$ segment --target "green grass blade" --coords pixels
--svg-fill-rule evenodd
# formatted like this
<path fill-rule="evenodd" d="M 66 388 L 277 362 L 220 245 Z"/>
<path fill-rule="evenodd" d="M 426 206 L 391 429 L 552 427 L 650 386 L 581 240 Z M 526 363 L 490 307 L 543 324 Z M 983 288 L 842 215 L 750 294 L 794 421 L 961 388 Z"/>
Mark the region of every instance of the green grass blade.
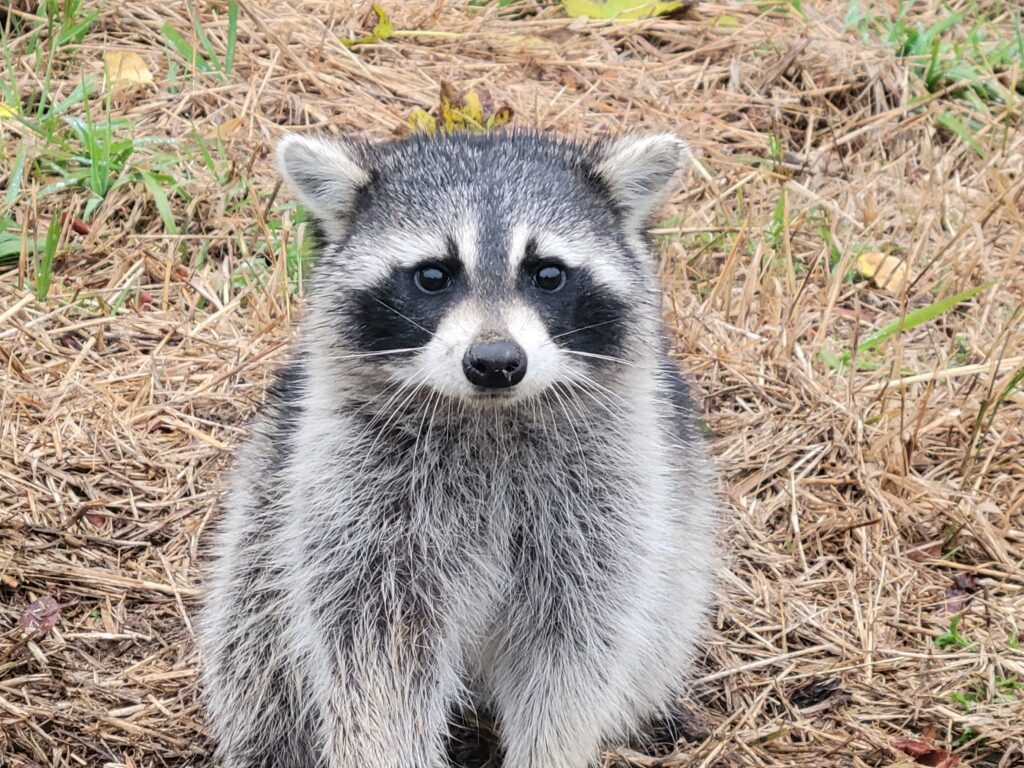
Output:
<path fill-rule="evenodd" d="M 992 286 L 994 284 L 990 282 L 969 289 L 954 295 L 909 312 L 904 317 L 891 322 L 866 338 L 857 346 L 855 353 L 859 356 L 879 346 L 892 337 L 906 330 L 911 330 L 940 316 Z M 848 363 L 852 358 L 853 353 L 848 351 L 839 356 L 839 360 L 844 364 Z"/>
<path fill-rule="evenodd" d="M 13 218 L 5 216 L 0 216 L 0 266 L 18 262 L 22 251 L 22 234 L 21 229 Z M 42 239 L 36 238 L 30 238 L 26 244 L 29 252 L 37 252 L 43 245 Z"/>
<path fill-rule="evenodd" d="M 925 32 L 925 38 L 929 41 L 936 38 L 944 32 L 954 26 L 958 24 L 965 18 L 965 11 L 959 11 L 939 21 L 931 27 Z"/>
<path fill-rule="evenodd" d="M 225 75 L 232 75 L 237 39 L 237 29 L 239 13 L 239 6 L 237 0 L 229 0 L 228 9 L 228 25 L 225 58 L 224 61 L 224 71 Z"/>
<path fill-rule="evenodd" d="M 93 23 L 99 15 L 99 10 L 93 10 L 80 21 L 64 29 L 58 39 L 58 45 L 62 46 L 80 43 L 89 31 Z"/>
<path fill-rule="evenodd" d="M 49 113 L 48 117 L 55 117 L 63 114 L 79 104 L 87 101 L 92 95 L 95 89 L 93 78 L 86 78 L 70 92 L 68 96 L 56 104 Z"/>
<path fill-rule="evenodd" d="M 209 38 L 206 34 L 193 1 L 189 0 L 188 5 L 190 17 L 195 35 L 197 39 L 202 46 L 206 53 L 206 60 L 209 64 L 209 69 L 219 71 L 223 70 L 220 60 Z"/>
<path fill-rule="evenodd" d="M 14 163 L 9 178 L 9 186 L 4 198 L 6 204 L 10 205 L 14 203 L 19 194 L 23 180 L 25 163 L 26 163 L 28 146 L 27 142 L 23 141 L 19 143 Z"/>
<path fill-rule="evenodd" d="M 178 232 L 171 207 L 168 198 L 160 184 L 149 171 L 140 171 L 139 174 L 150 195 L 153 199 L 154 203 L 163 222 L 165 230 L 168 234 L 176 235 Z"/>
<path fill-rule="evenodd" d="M 1024 368 L 1021 368 L 1016 371 L 1007 384 L 993 401 L 988 417 L 986 429 L 990 428 L 1000 407 L 1006 399 L 1012 392 L 1024 382 Z"/>
<path fill-rule="evenodd" d="M 202 57 L 198 55 L 190 43 L 172 26 L 168 22 L 161 27 L 161 32 L 165 40 L 174 51 L 191 66 L 197 70 L 203 72 L 209 72 L 210 68 L 209 63 Z"/>
<path fill-rule="evenodd" d="M 40 301 L 45 299 L 52 284 L 53 266 L 59 243 L 61 231 L 61 218 L 55 216 L 50 222 L 45 239 L 42 257 L 38 260 L 34 284 L 36 297 Z"/>
<path fill-rule="evenodd" d="M 980 157 L 984 158 L 985 154 L 984 150 L 974 137 L 969 129 L 956 117 L 950 112 L 946 111 L 937 116 L 936 120 L 938 124 L 955 134 L 975 152 Z"/>

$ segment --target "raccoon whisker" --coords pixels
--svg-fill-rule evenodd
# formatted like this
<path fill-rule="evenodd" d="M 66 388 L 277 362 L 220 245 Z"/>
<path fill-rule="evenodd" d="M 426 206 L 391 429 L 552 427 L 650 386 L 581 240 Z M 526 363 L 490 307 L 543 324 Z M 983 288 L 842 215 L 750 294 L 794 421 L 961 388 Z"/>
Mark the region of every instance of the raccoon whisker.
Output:
<path fill-rule="evenodd" d="M 360 413 L 366 413 L 374 406 L 386 397 L 393 399 L 401 394 L 404 389 L 412 385 L 406 380 L 399 380 L 391 383 L 380 392 L 370 399 L 362 403 L 356 411 Z M 381 414 L 387 407 L 391 401 L 390 399 L 383 407 L 375 410 L 369 418 L 368 424 L 373 425 Z M 356 438 L 361 437 L 361 434 L 357 434 Z"/>
<path fill-rule="evenodd" d="M 621 407 L 630 408 L 631 404 L 627 399 L 617 392 L 602 384 L 584 371 L 574 371 L 571 377 L 570 383 L 599 391 L 612 403 Z"/>
<path fill-rule="evenodd" d="M 567 383 L 559 385 L 564 388 L 570 403 L 578 414 L 582 423 L 587 423 L 590 421 L 591 417 L 587 410 L 577 397 L 573 397 L 572 387 Z"/>
<path fill-rule="evenodd" d="M 433 422 L 433 418 L 436 413 L 437 405 L 440 401 L 441 395 L 437 390 L 431 390 L 417 429 L 417 433 L 412 455 L 416 466 L 421 465 L 417 458 L 420 451 L 420 442 L 422 437 L 424 444 L 424 451 L 428 450 L 430 433 Z M 431 419 L 427 423 L 427 416 L 429 412 Z M 425 433 L 423 427 L 426 422 L 427 427 Z M 412 486 L 415 488 L 415 479 Z"/>
<path fill-rule="evenodd" d="M 387 414 L 385 421 L 389 421 L 395 414 L 396 410 L 390 410 L 391 405 L 410 388 L 414 386 L 412 382 L 420 374 L 424 372 L 422 368 L 415 372 L 414 376 L 391 385 L 364 405 L 371 406 L 380 401 L 394 388 L 394 391 L 383 405 L 376 409 L 368 419 L 365 425 L 354 437 L 354 442 L 361 445 L 363 441 L 380 422 L 381 418 Z M 371 452 L 367 451 L 363 464 L 365 468 L 365 462 L 371 457 Z M 378 438 L 387 425 L 386 423 L 377 434 Z M 421 386 L 422 382 L 415 387 Z"/>
<path fill-rule="evenodd" d="M 401 386 L 393 393 L 386 403 L 376 410 L 361 434 L 360 438 L 368 436 L 374 428 L 379 427 L 376 431 L 374 440 L 367 449 L 369 455 L 383 431 L 387 429 L 393 419 L 400 414 L 402 409 L 423 385 L 423 383 L 403 382 Z"/>
<path fill-rule="evenodd" d="M 600 399 L 594 391 L 584 387 L 580 387 L 578 391 L 589 398 L 594 404 L 609 416 L 616 417 L 619 415 L 608 401 Z"/>
<path fill-rule="evenodd" d="M 412 325 L 428 334 L 432 337 L 436 337 L 436 334 L 399 311 L 386 302 L 371 294 L 370 297 L 389 310 L 408 322 Z"/>
<path fill-rule="evenodd" d="M 383 350 L 374 352 L 347 354 L 349 355 L 329 356 L 324 356 L 322 359 L 333 362 L 337 362 L 355 359 L 368 358 L 408 353 L 423 350 L 423 346 L 402 348 Z"/>
<path fill-rule="evenodd" d="M 581 373 L 575 381 L 585 387 L 592 389 L 603 395 L 608 402 L 621 408 L 631 408 L 631 403 L 621 395 L 608 387 L 603 385 L 585 373 Z"/>
<path fill-rule="evenodd" d="M 373 454 L 375 448 L 381 438 L 390 426 L 393 423 L 400 417 L 402 410 L 408 403 L 427 383 L 421 379 L 411 390 L 404 400 L 396 407 L 393 410 L 386 421 L 378 431 L 373 441 L 368 450 L 362 466 L 364 469 L 366 463 Z M 416 378 L 417 374 L 412 378 Z"/>
<path fill-rule="evenodd" d="M 599 327 L 614 323 L 621 322 L 621 318 L 617 318 L 600 322 L 581 327 L 552 336 L 544 345 L 550 344 L 556 340 L 573 334 Z"/>
<path fill-rule="evenodd" d="M 422 466 L 422 462 L 419 460 L 420 444 L 425 420 L 429 411 L 429 405 L 433 398 L 434 393 L 432 390 L 428 396 L 428 408 L 424 408 L 416 429 L 416 435 L 411 455 L 412 456 L 413 466 L 418 468 Z M 410 480 L 411 494 L 414 497 L 418 496 L 418 488 L 421 475 L 415 470 L 411 474 Z"/>
<path fill-rule="evenodd" d="M 564 398 L 562 394 L 562 387 L 560 383 L 556 382 L 552 388 L 552 392 L 560 409 L 564 413 L 568 427 L 576 443 L 578 454 L 577 454 L 581 461 L 580 466 L 586 471 L 585 463 L 583 460 L 585 456 L 585 450 L 576 424 L 570 413 L 565 401 L 572 400 L 567 394 Z"/>
<path fill-rule="evenodd" d="M 562 350 L 571 355 L 602 360 L 638 368 L 643 367 L 634 362 L 616 357 L 596 353 L 586 352 L 580 350 L 564 349 Z"/>
<path fill-rule="evenodd" d="M 427 426 L 426 437 L 429 441 L 431 435 L 435 417 L 438 409 L 441 403 L 445 398 L 438 392 L 433 409 L 432 408 L 430 419 Z"/>
<path fill-rule="evenodd" d="M 578 374 L 573 381 L 581 393 L 586 395 L 597 405 L 609 415 L 618 419 L 624 409 L 628 410 L 632 407 L 626 400 L 616 393 L 584 374 Z"/>

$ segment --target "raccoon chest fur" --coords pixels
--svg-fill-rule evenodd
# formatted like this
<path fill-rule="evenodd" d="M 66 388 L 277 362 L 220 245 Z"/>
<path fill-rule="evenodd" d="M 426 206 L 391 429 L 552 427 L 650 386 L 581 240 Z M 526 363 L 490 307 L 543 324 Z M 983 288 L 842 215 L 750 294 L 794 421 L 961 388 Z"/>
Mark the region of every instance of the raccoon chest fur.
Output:
<path fill-rule="evenodd" d="M 450 412 L 451 402 L 434 407 L 390 417 L 343 416 L 344 425 L 329 426 L 321 416 L 309 416 L 310 431 L 298 440 L 312 449 L 296 451 L 289 516 L 296 544 L 293 561 L 310 574 L 314 561 L 324 563 L 323 590 L 310 583 L 310 593 L 327 592 L 351 579 L 344 569 L 373 571 L 372 549 L 377 557 L 431 564 L 418 575 L 432 600 L 450 579 L 452 589 L 467 590 L 458 580 L 471 580 L 490 606 L 508 600 L 544 555 L 569 569 L 575 563 L 621 567 L 627 558 L 642 556 L 628 545 L 642 532 L 649 508 L 658 503 L 658 467 L 641 465 L 642 456 L 626 453 L 608 435 L 628 430 L 628 422 L 593 424 L 577 415 L 575 421 L 555 410 L 557 403 L 539 403 L 521 413 L 484 412 L 461 416 Z"/>

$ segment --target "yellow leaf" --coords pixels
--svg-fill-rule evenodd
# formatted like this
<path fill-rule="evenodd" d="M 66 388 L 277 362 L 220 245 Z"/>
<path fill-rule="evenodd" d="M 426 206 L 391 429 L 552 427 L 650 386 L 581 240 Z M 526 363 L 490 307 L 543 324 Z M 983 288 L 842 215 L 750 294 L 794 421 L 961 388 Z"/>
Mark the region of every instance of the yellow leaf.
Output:
<path fill-rule="evenodd" d="M 714 22 L 715 25 L 721 27 L 736 27 L 740 26 L 740 22 L 738 18 L 734 16 L 726 14 L 723 14 L 716 18 Z"/>
<path fill-rule="evenodd" d="M 450 132 L 461 124 L 461 117 L 458 113 L 457 103 L 459 99 L 458 95 L 453 86 L 446 81 L 442 80 L 440 90 L 439 118 L 438 125 L 442 124 L 445 131 Z"/>
<path fill-rule="evenodd" d="M 431 115 L 421 108 L 418 107 L 411 110 L 407 118 L 406 122 L 410 129 L 415 133 L 424 133 L 430 136 L 435 134 L 437 127 L 436 121 Z"/>
<path fill-rule="evenodd" d="M 908 272 L 906 264 L 903 260 L 895 256 L 885 254 L 879 251 L 865 251 L 858 256 L 856 263 L 856 270 L 864 276 L 872 279 L 876 286 L 896 294 L 907 282 Z"/>
<path fill-rule="evenodd" d="M 15 117 L 18 113 L 17 108 L 5 102 L 0 102 L 0 119 L 9 119 Z"/>
<path fill-rule="evenodd" d="M 507 106 L 502 106 L 487 119 L 486 126 L 487 130 L 497 129 L 507 125 L 512 119 L 514 113 L 511 107 Z"/>
<path fill-rule="evenodd" d="M 114 88 L 128 87 L 138 85 L 149 85 L 154 82 L 153 75 L 141 57 L 133 52 L 127 51 L 109 51 L 104 54 L 104 63 L 108 84 Z"/>
<path fill-rule="evenodd" d="M 461 111 L 465 120 L 473 123 L 478 128 L 482 128 L 484 123 L 482 103 L 478 94 L 473 90 L 469 90 L 463 97 L 462 101 L 463 105 Z"/>
<path fill-rule="evenodd" d="M 224 139 L 235 133 L 241 127 L 243 120 L 239 117 L 229 119 L 214 127 L 214 129 L 203 136 L 208 140 Z"/>
<path fill-rule="evenodd" d="M 371 7 L 378 20 L 373 27 L 369 35 L 357 38 L 342 39 L 341 42 L 347 47 L 351 48 L 355 46 L 369 43 L 373 43 L 390 38 L 393 34 L 393 25 L 388 15 L 382 6 L 375 4 Z"/>
<path fill-rule="evenodd" d="M 666 2 L 658 2 L 654 0 L 563 0 L 565 11 L 570 17 L 585 16 L 597 19 L 633 20 L 666 14 L 684 7 L 684 0 L 677 0 Z"/>

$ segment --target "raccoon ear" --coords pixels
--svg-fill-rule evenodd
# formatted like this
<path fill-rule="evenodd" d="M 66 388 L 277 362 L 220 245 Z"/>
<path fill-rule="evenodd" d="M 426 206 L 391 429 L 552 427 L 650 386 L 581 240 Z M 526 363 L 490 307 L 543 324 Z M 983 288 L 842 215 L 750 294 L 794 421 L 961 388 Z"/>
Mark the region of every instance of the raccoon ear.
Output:
<path fill-rule="evenodd" d="M 614 139 L 600 146 L 594 170 L 607 188 L 613 200 L 626 214 L 627 225 L 632 229 L 641 229 L 647 224 L 658 205 L 674 186 L 678 176 L 688 163 L 689 147 L 683 140 L 670 133 L 646 135 L 629 135 Z"/>
<path fill-rule="evenodd" d="M 369 182 L 370 175 L 352 145 L 336 138 L 305 136 L 290 133 L 277 146 L 276 155 L 278 170 L 294 191 L 302 205 L 308 209 L 330 239 L 337 239 L 344 234 L 361 188 Z"/>

